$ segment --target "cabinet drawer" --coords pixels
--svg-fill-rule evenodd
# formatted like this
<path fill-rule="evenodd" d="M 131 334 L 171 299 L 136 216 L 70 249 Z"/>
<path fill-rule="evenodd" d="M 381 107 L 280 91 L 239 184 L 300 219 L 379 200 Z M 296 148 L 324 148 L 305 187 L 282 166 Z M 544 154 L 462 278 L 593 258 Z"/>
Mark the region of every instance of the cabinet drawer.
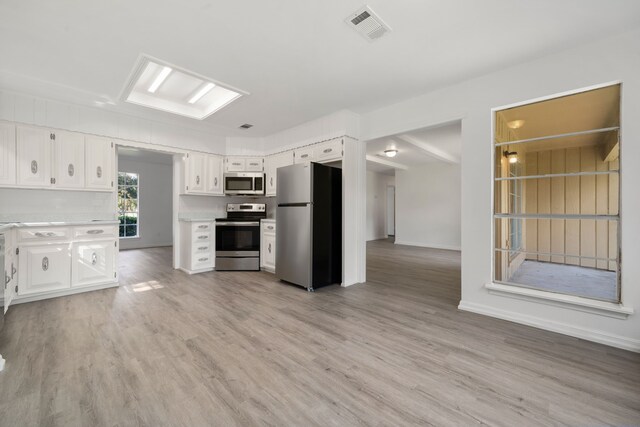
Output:
<path fill-rule="evenodd" d="M 118 230 L 116 226 L 90 226 L 74 227 L 74 237 L 86 239 L 87 238 L 109 238 L 118 237 Z"/>
<path fill-rule="evenodd" d="M 192 243 L 195 245 L 199 243 L 208 242 L 206 243 L 210 242 L 211 238 L 211 234 L 208 232 L 194 232 L 193 235 L 192 240 L 193 238 Z"/>
<path fill-rule="evenodd" d="M 319 162 L 322 161 L 337 159 L 342 157 L 342 139 L 337 139 L 339 140 L 325 142 L 325 143 L 318 144 L 315 148 L 315 160 Z"/>
<path fill-rule="evenodd" d="M 24 242 L 53 241 L 68 240 L 70 237 L 69 229 L 65 228 L 27 228 L 18 230 L 19 241 Z"/>
<path fill-rule="evenodd" d="M 210 232 L 212 228 L 212 224 L 208 222 L 205 223 L 195 222 L 193 223 L 192 224 L 192 231 L 197 232 Z"/>
<path fill-rule="evenodd" d="M 193 244 L 192 249 L 192 253 L 194 258 L 197 258 L 199 254 L 200 255 L 210 255 L 212 251 L 211 250 L 211 244 L 210 242 L 206 242 L 204 243 L 197 243 Z"/>
<path fill-rule="evenodd" d="M 276 224 L 271 222 L 266 222 L 262 224 L 263 226 L 263 232 L 266 234 L 274 234 L 276 231 Z"/>
<path fill-rule="evenodd" d="M 210 254 L 194 254 L 191 265 L 191 270 L 197 270 L 207 268 L 213 268 L 213 256 Z"/>
<path fill-rule="evenodd" d="M 295 151 L 295 163 L 305 163 L 313 161 L 315 161 L 314 153 L 315 151 L 314 146 L 309 146 L 311 147 L 307 147 L 299 149 Z"/>

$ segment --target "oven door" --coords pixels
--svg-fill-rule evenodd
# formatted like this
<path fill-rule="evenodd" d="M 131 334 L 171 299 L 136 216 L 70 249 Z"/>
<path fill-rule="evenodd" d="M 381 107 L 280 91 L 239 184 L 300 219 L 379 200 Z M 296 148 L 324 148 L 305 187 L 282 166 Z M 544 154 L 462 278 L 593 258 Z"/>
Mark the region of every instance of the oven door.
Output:
<path fill-rule="evenodd" d="M 216 257 L 258 257 L 260 248 L 260 229 L 258 221 L 220 221 L 216 223 Z"/>

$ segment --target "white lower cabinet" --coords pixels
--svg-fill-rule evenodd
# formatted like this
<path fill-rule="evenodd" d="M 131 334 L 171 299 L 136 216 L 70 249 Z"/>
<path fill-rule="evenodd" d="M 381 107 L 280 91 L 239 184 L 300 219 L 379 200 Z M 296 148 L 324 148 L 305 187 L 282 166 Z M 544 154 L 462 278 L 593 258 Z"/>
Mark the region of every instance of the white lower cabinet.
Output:
<path fill-rule="evenodd" d="M 106 241 L 84 242 L 72 243 L 72 286 L 85 286 L 115 281 L 115 255 L 116 245 L 114 240 L 104 240 Z"/>
<path fill-rule="evenodd" d="M 275 273 L 276 261 L 275 255 L 276 251 L 275 243 L 276 245 L 276 225 L 275 221 L 263 221 L 261 224 L 261 269 Z"/>
<path fill-rule="evenodd" d="M 24 246 L 20 248 L 19 257 L 19 266 L 20 270 L 19 277 L 20 281 L 18 295 L 26 295 L 49 291 L 65 289 L 70 287 L 71 279 L 71 261 L 70 246 L 67 242 L 63 244 L 50 244 L 39 246 Z"/>
<path fill-rule="evenodd" d="M 117 226 L 96 224 L 89 226 L 65 227 L 19 227 L 16 232 L 18 252 L 17 299 L 25 298 L 29 300 L 47 298 L 52 292 L 56 296 L 65 294 L 65 291 L 78 292 L 72 288 L 117 284 L 116 270 L 117 250 Z"/>
<path fill-rule="evenodd" d="M 215 223 L 212 221 L 200 221 L 196 222 L 186 221 L 181 221 L 181 269 L 190 274 L 199 273 L 213 270 L 215 263 Z"/>

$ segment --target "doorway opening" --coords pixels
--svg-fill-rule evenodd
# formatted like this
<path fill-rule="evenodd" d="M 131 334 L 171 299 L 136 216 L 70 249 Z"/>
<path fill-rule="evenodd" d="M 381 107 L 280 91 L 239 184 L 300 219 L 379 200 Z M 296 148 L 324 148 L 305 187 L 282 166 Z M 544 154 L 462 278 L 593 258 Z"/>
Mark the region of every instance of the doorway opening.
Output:
<path fill-rule="evenodd" d="M 152 289 L 153 280 L 144 276 L 143 270 L 154 271 L 153 264 L 173 265 L 173 154 L 140 148 L 118 146 L 117 153 L 118 175 L 118 186 L 116 205 L 120 233 L 118 267 L 121 284 L 135 286 L 142 284 L 146 288 Z M 140 268 L 147 264 L 149 269 Z"/>
<path fill-rule="evenodd" d="M 380 282 L 392 286 L 418 286 L 433 298 L 442 298 L 449 304 L 459 304 L 461 292 L 460 274 L 461 210 L 461 120 L 432 127 L 424 128 L 367 141 L 367 277 L 369 282 Z"/>

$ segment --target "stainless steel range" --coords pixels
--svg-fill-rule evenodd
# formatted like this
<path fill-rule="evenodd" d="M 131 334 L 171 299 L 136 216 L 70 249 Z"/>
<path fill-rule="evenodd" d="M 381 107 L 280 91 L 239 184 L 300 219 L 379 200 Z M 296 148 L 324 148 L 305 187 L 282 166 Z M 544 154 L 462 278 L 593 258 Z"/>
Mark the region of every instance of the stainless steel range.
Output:
<path fill-rule="evenodd" d="M 227 219 L 216 219 L 216 229 L 215 233 L 216 243 L 216 258 L 215 269 L 219 271 L 232 270 L 239 270 L 260 271 L 260 220 L 266 218 L 266 204 L 248 203 L 240 204 L 227 204 Z"/>

